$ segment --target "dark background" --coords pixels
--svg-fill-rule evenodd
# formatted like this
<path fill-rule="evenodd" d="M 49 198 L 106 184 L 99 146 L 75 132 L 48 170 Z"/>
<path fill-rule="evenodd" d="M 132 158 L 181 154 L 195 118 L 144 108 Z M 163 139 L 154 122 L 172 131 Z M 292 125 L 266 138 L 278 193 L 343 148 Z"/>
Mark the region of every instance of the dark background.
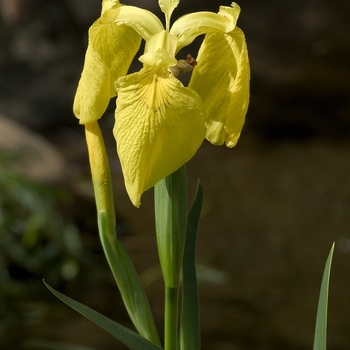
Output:
<path fill-rule="evenodd" d="M 350 187 L 349 183 L 350 131 L 350 2 L 346 0 L 262 1 L 240 0 L 242 11 L 237 25 L 246 33 L 252 71 L 250 107 L 240 141 L 234 149 L 213 146 L 206 142 L 188 165 L 191 194 L 198 177 L 204 183 L 205 199 L 198 245 L 203 349 L 240 349 L 244 350 L 311 349 L 318 296 L 324 264 L 333 240 L 336 244 L 331 280 L 329 317 L 328 350 L 349 350 L 350 240 Z M 48 184 L 69 193 L 69 200 L 61 206 L 64 217 L 76 224 L 79 230 L 84 252 L 76 258 L 81 270 L 72 278 L 52 278 L 52 272 L 23 273 L 24 268 L 18 269 L 11 263 L 10 274 L 17 282 L 35 286 L 10 298 L 4 292 L 0 310 L 5 321 L 1 323 L 2 348 L 23 349 L 36 339 L 78 344 L 97 349 L 117 349 L 116 340 L 54 299 L 40 282 L 44 276 L 62 291 L 126 325 L 130 325 L 103 257 L 97 236 L 94 207 L 83 129 L 72 114 L 72 102 L 81 71 L 87 42 L 87 29 L 100 13 L 100 0 L 1 0 L 0 46 L 0 147 L 4 150 L 34 148 L 41 155 L 30 164 L 20 164 L 20 171 L 38 184 Z M 114 181 L 119 233 L 144 281 L 161 333 L 163 297 L 154 236 L 152 191 L 146 192 L 140 209 L 134 209 L 126 195 L 111 130 L 113 126 L 113 102 L 101 121 L 110 155 Z M 184 13 L 202 10 L 217 11 L 219 5 L 230 5 L 213 1 L 183 0 L 173 14 L 173 20 Z M 155 11 L 161 17 L 156 0 L 140 1 L 126 2 Z"/>

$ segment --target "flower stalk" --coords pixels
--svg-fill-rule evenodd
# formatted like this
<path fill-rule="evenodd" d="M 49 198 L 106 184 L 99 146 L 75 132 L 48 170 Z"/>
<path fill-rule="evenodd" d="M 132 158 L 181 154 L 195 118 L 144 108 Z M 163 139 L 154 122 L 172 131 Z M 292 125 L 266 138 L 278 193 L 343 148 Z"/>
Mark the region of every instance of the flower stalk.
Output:
<path fill-rule="evenodd" d="M 156 232 L 159 258 L 164 280 L 165 290 L 165 305 L 164 322 L 165 350 L 176 350 L 178 337 L 178 292 L 179 282 L 182 265 L 186 233 L 187 219 L 187 177 L 185 165 L 155 185 L 155 210 Z"/>
<path fill-rule="evenodd" d="M 164 350 L 178 350 L 178 287 L 173 288 L 165 286 L 165 301 L 164 324 Z"/>
<path fill-rule="evenodd" d="M 135 269 L 123 245 L 116 237 L 114 203 L 110 169 L 103 138 L 98 122 L 85 124 L 86 137 L 96 204 L 98 215 L 98 224 L 99 234 L 103 249 L 108 262 L 122 296 L 122 298 L 130 317 L 135 327 L 142 336 L 155 344 L 160 345 L 160 343 L 149 303 L 142 285 Z"/>

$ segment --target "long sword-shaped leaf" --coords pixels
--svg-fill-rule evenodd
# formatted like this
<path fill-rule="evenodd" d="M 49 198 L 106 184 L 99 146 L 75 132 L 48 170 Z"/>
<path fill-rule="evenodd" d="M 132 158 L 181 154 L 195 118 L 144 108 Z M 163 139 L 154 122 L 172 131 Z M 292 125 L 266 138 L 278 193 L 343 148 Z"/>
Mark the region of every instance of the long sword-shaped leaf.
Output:
<path fill-rule="evenodd" d="M 161 348 L 142 337 L 138 334 L 123 326 L 114 321 L 113 321 L 92 309 L 72 299 L 57 291 L 48 285 L 44 282 L 47 288 L 58 298 L 63 302 L 90 320 L 110 334 L 117 339 L 131 350 L 161 350 Z"/>
<path fill-rule="evenodd" d="M 326 350 L 327 344 L 327 317 L 328 301 L 329 283 L 331 266 L 334 249 L 334 243 L 333 243 L 325 265 L 321 286 L 318 306 L 317 313 L 315 330 L 314 343 L 313 350 Z"/>
<path fill-rule="evenodd" d="M 199 181 L 196 195 L 190 211 L 188 217 L 185 247 L 183 261 L 183 286 L 182 307 L 180 329 L 180 350 L 200 350 L 200 329 L 199 314 L 198 295 L 197 280 L 195 264 L 196 242 L 198 226 L 199 222 L 203 199 L 203 191 L 201 183 Z"/>

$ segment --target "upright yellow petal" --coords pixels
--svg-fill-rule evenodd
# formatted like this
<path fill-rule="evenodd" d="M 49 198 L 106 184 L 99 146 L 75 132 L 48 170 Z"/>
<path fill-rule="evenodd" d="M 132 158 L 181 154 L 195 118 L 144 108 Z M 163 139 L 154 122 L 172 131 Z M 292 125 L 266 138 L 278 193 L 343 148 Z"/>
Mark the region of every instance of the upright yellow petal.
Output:
<path fill-rule="evenodd" d="M 110 9 L 110 8 L 123 6 L 124 5 L 120 4 L 119 0 L 103 0 L 102 2 L 102 6 L 101 15 L 103 15 L 103 13 Z"/>
<path fill-rule="evenodd" d="M 205 120 L 203 104 L 197 93 L 190 89 L 186 88 L 164 68 L 150 68 L 143 68 L 140 72 L 118 79 L 116 83 L 118 94 L 114 133 L 117 143 L 117 150 L 121 163 L 127 191 L 131 200 L 137 208 L 140 204 L 140 198 L 143 192 L 152 187 L 160 180 L 178 169 L 192 157 L 200 146 L 205 136 Z"/>
<path fill-rule="evenodd" d="M 159 5 L 163 13 L 165 14 L 166 18 L 166 29 L 169 30 L 170 22 L 171 15 L 173 11 L 178 5 L 180 1 L 178 0 L 159 0 Z"/>
<path fill-rule="evenodd" d="M 103 23 L 115 23 L 119 25 L 123 24 L 127 25 L 132 28 L 145 40 L 147 40 L 154 35 L 158 33 L 164 29 L 162 24 L 160 20 L 150 11 L 133 6 L 116 6 L 106 11 L 102 14 L 101 19 Z"/>
<path fill-rule="evenodd" d="M 250 72 L 248 54 L 245 37 L 242 31 L 236 27 L 233 31 L 227 34 L 221 33 L 211 33 L 206 35 L 198 54 L 197 61 L 198 63 L 193 72 L 189 87 L 195 90 L 201 97 L 205 106 L 207 119 L 206 120 L 207 131 L 206 138 L 212 143 L 216 145 L 221 145 L 224 143 L 229 147 L 235 146 L 239 138 L 244 123 L 249 101 L 249 90 Z"/>
<path fill-rule="evenodd" d="M 89 31 L 89 43 L 85 58 L 84 68 L 80 79 L 74 102 L 73 110 L 82 125 L 95 121 L 100 118 L 107 108 L 110 98 L 116 95 L 114 81 L 121 76 L 126 74 L 129 67 L 139 47 L 142 38 L 131 28 L 125 25 L 117 26 L 115 23 L 103 24 L 99 18 L 91 27 Z"/>
<path fill-rule="evenodd" d="M 221 32 L 226 33 L 230 32 L 235 28 L 240 12 L 240 6 L 232 2 L 231 7 L 221 6 L 218 14 L 211 12 L 198 12 L 185 15 L 176 20 L 171 28 L 170 33 L 177 37 L 177 45 L 176 52 L 177 52 L 184 47 L 190 44 L 197 36 L 211 32 Z"/>

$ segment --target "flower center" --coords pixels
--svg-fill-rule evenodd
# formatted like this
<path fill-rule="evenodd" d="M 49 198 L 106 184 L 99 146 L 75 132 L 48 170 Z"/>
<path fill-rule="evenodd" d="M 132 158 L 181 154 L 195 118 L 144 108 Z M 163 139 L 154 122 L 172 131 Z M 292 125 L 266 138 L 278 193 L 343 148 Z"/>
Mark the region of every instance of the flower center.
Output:
<path fill-rule="evenodd" d="M 176 77 L 181 73 L 192 71 L 195 66 L 197 65 L 197 61 L 189 54 L 188 54 L 185 61 L 184 59 L 177 61 L 177 64 L 174 66 L 169 67 L 168 70 L 172 75 Z"/>

